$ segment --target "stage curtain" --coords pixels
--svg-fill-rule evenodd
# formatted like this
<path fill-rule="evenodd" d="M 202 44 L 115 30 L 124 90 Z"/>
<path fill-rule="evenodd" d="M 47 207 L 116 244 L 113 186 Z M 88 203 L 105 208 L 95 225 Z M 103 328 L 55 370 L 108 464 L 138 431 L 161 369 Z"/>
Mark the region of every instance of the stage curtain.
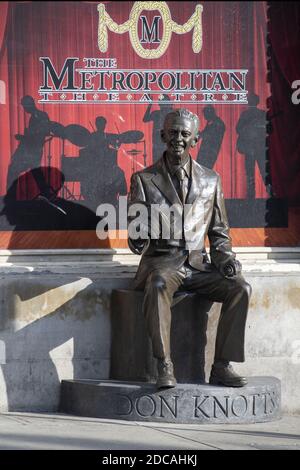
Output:
<path fill-rule="evenodd" d="M 0 25 L 0 55 L 2 49 L 7 22 L 8 7 L 9 2 L 7 1 L 3 1 L 2 3 L 1 1 L 1 6 Z"/>
<path fill-rule="evenodd" d="M 130 43 L 128 33 L 120 35 L 108 32 L 109 52 L 100 55 L 97 45 L 97 31 L 98 25 L 97 2 L 62 2 L 10 2 L 9 23 L 0 63 L 0 79 L 5 81 L 7 99 L 0 117 L 0 139 L 1 143 L 0 170 L 0 196 L 6 193 L 6 175 L 11 156 L 18 145 L 14 135 L 23 132 L 28 123 L 29 116 L 24 113 L 20 103 L 22 96 L 31 95 L 38 101 L 39 97 L 38 90 L 42 83 L 42 67 L 39 57 L 50 57 L 57 70 L 61 70 L 66 57 L 117 57 L 119 68 L 134 69 L 170 69 L 178 67 L 182 69 L 220 69 L 245 68 L 249 69 L 247 84 L 248 91 L 260 95 L 260 109 L 266 109 L 266 100 L 269 94 L 266 78 L 267 74 L 266 49 L 266 2 L 203 2 L 203 47 L 201 53 L 195 55 L 191 49 L 192 31 L 185 36 L 173 34 L 170 46 L 164 56 L 155 60 L 144 60 L 137 56 Z M 143 131 L 147 148 L 147 165 L 152 164 L 152 124 L 142 122 L 147 105 L 87 105 L 77 104 L 45 105 L 37 104 L 39 108 L 48 113 L 50 119 L 65 125 L 77 123 L 93 131 L 96 116 L 103 115 L 107 120 L 106 132 L 122 132 L 133 129 Z M 226 131 L 215 169 L 221 174 L 225 196 L 229 198 L 244 198 L 246 194 L 246 185 L 244 157 L 236 151 L 237 134 L 235 128 L 240 115 L 247 106 L 216 105 L 216 111 L 225 123 Z M 169 2 L 173 20 L 181 25 L 190 18 L 199 2 Z M 107 10 L 117 24 L 125 23 L 134 2 L 105 2 Z M 42 162 L 61 169 L 62 143 L 58 139 L 53 139 L 50 153 L 46 147 Z M 128 185 L 132 171 L 136 169 L 120 147 L 118 163 L 125 172 Z M 266 197 L 263 181 L 257 169 L 257 186 L 256 197 Z M 186 106 L 200 115 L 200 128 L 204 128 L 206 122 L 203 117 L 203 105 Z M 63 153 L 68 156 L 78 156 L 79 148 L 67 142 Z M 276 172 L 283 165 L 287 168 L 287 163 L 279 162 L 272 168 Z M 1 2 L 1 25 L 7 9 Z M 283 191 L 282 182 L 277 178 L 278 193 Z M 192 156 L 197 155 L 197 148 Z"/>
<path fill-rule="evenodd" d="M 270 159 L 275 193 L 281 197 L 287 197 L 292 204 L 300 203 L 300 140 L 299 136 L 300 122 L 300 105 L 293 104 L 292 99 L 292 83 L 296 80 L 300 80 L 300 62 L 299 57 L 300 35 L 300 8 L 298 2 L 270 2 L 268 11 L 269 23 L 269 70 L 272 89 L 272 98 L 270 102 L 270 115 L 276 116 L 272 121 L 273 131 L 270 136 Z"/>

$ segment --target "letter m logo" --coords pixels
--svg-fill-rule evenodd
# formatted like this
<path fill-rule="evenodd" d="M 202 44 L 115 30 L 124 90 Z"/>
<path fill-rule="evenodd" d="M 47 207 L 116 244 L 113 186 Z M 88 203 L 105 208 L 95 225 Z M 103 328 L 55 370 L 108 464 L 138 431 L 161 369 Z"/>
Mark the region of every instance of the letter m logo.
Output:
<path fill-rule="evenodd" d="M 140 16 L 141 23 L 142 29 L 142 37 L 140 42 L 143 43 L 152 43 L 152 44 L 161 42 L 159 38 L 159 22 L 161 18 L 160 16 L 154 16 L 153 20 L 152 21 L 151 27 L 150 27 L 147 19 L 146 16 Z"/>

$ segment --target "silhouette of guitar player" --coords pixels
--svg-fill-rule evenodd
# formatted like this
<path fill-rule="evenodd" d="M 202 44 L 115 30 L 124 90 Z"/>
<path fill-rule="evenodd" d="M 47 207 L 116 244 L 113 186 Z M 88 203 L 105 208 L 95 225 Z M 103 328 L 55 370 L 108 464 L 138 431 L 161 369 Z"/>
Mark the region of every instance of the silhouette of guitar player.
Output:
<path fill-rule="evenodd" d="M 242 112 L 236 126 L 236 130 L 238 134 L 237 145 L 237 151 L 245 156 L 245 164 L 247 184 L 247 199 L 255 199 L 255 163 L 257 162 L 263 181 L 266 185 L 266 149 L 267 125 L 267 116 L 265 111 L 258 108 L 259 98 L 257 94 L 250 94 L 248 100 L 248 109 Z M 269 193 L 271 191 L 271 187 L 265 186 Z"/>
<path fill-rule="evenodd" d="M 24 131 L 24 135 L 16 134 L 15 138 L 20 142 L 16 150 L 12 156 L 8 169 L 7 182 L 7 192 L 14 182 L 18 178 L 20 174 L 29 169 L 40 167 L 43 151 L 43 147 L 46 141 L 46 137 L 50 135 L 50 131 L 51 127 L 49 118 L 46 112 L 44 112 L 36 108 L 34 99 L 31 96 L 27 95 L 22 98 L 21 103 L 25 112 L 31 115 L 30 116 L 28 127 Z M 51 192 L 49 187 L 46 183 L 43 173 L 40 171 L 35 171 L 34 177 L 38 186 L 45 197 L 51 196 Z"/>
<path fill-rule="evenodd" d="M 198 138 L 202 140 L 198 153 L 197 158 L 197 162 L 202 165 L 212 170 L 217 160 L 220 149 L 223 139 L 225 131 L 225 125 L 222 119 L 217 116 L 215 109 L 212 105 L 207 105 L 203 110 L 204 119 L 208 122 L 203 130 L 199 132 Z"/>

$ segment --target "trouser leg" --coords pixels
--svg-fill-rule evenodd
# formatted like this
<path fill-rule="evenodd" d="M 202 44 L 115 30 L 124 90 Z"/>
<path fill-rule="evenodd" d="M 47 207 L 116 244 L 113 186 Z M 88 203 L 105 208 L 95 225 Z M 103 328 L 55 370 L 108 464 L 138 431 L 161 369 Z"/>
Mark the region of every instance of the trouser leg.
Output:
<path fill-rule="evenodd" d="M 227 294 L 222 306 L 217 331 L 215 354 L 215 362 L 220 361 L 227 361 L 244 362 L 245 360 L 244 346 L 245 334 L 245 329 L 251 290 L 250 285 L 245 282 L 245 281 L 236 283 L 236 287 L 230 286 Z"/>
<path fill-rule="evenodd" d="M 154 357 L 161 359 L 170 358 L 170 341 L 171 319 L 171 304 L 173 295 L 182 283 L 184 276 L 181 272 L 170 272 L 155 270 L 148 277 L 146 281 L 144 292 L 143 312 L 144 312 L 148 332 L 152 341 L 153 353 Z"/>
<path fill-rule="evenodd" d="M 211 273 L 201 272 L 196 272 L 189 278 L 184 281 L 184 285 L 187 290 L 197 291 L 198 294 L 202 295 L 210 300 L 223 303 L 217 329 L 215 353 L 215 362 L 222 361 L 230 361 L 241 362 L 245 361 L 244 348 L 245 329 L 248 309 L 251 292 L 251 287 L 244 279 L 241 275 L 228 279 L 224 278 L 217 270 Z"/>

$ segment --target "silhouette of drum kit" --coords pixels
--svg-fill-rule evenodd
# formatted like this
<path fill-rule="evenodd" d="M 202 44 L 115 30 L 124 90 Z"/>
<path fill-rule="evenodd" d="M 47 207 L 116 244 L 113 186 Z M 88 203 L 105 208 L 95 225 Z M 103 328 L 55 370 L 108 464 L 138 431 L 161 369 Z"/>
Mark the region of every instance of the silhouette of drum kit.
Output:
<path fill-rule="evenodd" d="M 48 157 L 49 178 L 51 169 L 51 155 L 50 144 L 53 137 L 59 137 L 62 141 L 61 164 L 61 170 L 65 178 L 65 182 L 80 182 L 84 179 L 88 179 L 90 172 L 94 171 L 93 167 L 89 168 L 85 159 L 86 153 L 84 149 L 90 145 L 92 138 L 91 132 L 83 126 L 76 124 L 72 124 L 65 126 L 55 121 L 51 121 L 50 126 L 50 135 L 48 153 Z M 146 149 L 143 132 L 136 130 L 130 130 L 116 135 L 116 142 L 117 146 L 116 150 L 123 144 L 134 144 L 141 143 L 144 149 L 140 150 L 134 148 L 125 152 L 131 160 L 132 163 L 131 168 L 132 172 L 137 171 L 137 158 L 142 154 L 144 166 L 146 166 Z M 82 194 L 76 195 L 75 186 L 70 190 L 68 185 L 64 184 L 62 188 L 62 197 L 73 200 L 82 199 Z M 81 149 L 80 155 L 75 157 L 65 156 L 65 141 L 67 140 Z"/>

